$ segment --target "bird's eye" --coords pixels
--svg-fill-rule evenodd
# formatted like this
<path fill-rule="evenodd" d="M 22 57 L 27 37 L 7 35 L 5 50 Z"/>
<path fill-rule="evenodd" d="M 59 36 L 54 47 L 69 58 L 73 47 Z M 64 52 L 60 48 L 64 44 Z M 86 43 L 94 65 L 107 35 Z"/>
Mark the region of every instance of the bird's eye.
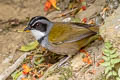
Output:
<path fill-rule="evenodd" d="M 33 27 L 33 28 L 42 32 L 45 32 L 47 29 L 47 24 L 40 23 L 36 23 Z"/>
<path fill-rule="evenodd" d="M 36 26 L 39 26 L 38 22 L 37 24 L 36 22 Z"/>
<path fill-rule="evenodd" d="M 33 26 L 32 27 L 36 29 L 40 27 L 40 23 L 37 23 Z"/>

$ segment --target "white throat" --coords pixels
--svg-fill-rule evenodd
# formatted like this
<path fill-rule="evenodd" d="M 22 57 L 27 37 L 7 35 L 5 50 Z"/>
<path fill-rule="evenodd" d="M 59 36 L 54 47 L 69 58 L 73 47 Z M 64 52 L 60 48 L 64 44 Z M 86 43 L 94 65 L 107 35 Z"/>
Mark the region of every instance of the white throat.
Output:
<path fill-rule="evenodd" d="M 31 31 L 33 35 L 36 39 L 37 40 L 38 40 L 44 36 L 45 36 L 45 32 L 41 32 L 37 30 L 31 30 Z"/>

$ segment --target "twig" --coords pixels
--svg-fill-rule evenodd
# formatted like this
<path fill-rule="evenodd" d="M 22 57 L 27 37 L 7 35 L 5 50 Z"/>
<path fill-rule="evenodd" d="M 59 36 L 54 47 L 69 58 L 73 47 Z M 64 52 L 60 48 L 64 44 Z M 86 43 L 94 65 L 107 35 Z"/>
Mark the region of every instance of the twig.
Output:
<path fill-rule="evenodd" d="M 2 22 L 0 22 L 0 24 L 2 24 L 14 22 L 18 21 L 18 19 L 12 19 Z"/>
<path fill-rule="evenodd" d="M 54 71 L 57 67 L 58 63 L 57 63 L 53 65 L 44 73 L 44 75 L 38 80 L 45 80 L 45 79 L 50 73 L 50 72 Z"/>
<path fill-rule="evenodd" d="M 65 15 L 72 13 L 74 11 L 78 10 L 80 8 L 74 8 L 74 9 L 67 11 L 63 13 L 59 14 L 55 17 L 53 19 L 59 18 L 63 16 L 67 16 Z"/>
<path fill-rule="evenodd" d="M 7 69 L 2 73 L 0 75 L 0 80 L 6 80 L 6 79 L 12 72 L 18 68 L 26 57 L 26 56 L 30 54 L 31 53 L 24 53 L 23 55 L 18 58 L 16 62 Z"/>

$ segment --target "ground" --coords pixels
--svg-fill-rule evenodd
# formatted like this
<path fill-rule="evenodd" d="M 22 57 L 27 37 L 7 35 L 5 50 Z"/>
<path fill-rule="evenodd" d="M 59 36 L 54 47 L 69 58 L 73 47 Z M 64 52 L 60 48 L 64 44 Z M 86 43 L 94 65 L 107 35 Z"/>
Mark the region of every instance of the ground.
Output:
<path fill-rule="evenodd" d="M 31 35 L 31 33 L 21 32 L 18 30 L 23 30 L 23 28 L 26 24 L 26 23 L 15 26 L 13 25 L 15 21 L 13 21 L 13 23 L 7 20 L 18 19 L 20 21 L 25 21 L 27 17 L 38 16 L 36 15 L 41 15 L 45 16 L 45 12 L 43 11 L 44 7 L 43 6 L 45 1 L 43 1 L 35 0 L 33 3 L 33 0 L 23 0 L 25 1 L 19 0 L 5 0 L 7 1 L 0 0 L 1 3 L 0 4 L 1 9 L 0 10 L 0 21 L 1 19 L 0 26 L 0 66 L 0 74 L 3 72 L 17 60 L 20 56 L 24 54 L 24 52 L 19 51 L 19 50 L 21 46 L 29 43 L 35 40 Z M 95 41 L 87 47 L 86 46 L 85 50 L 90 53 L 92 58 L 94 62 L 93 65 L 86 65 L 82 60 L 83 55 L 80 55 L 83 53 L 79 53 L 74 56 L 70 62 L 71 62 L 71 64 L 67 64 L 71 67 L 72 67 L 72 70 L 71 70 L 73 74 L 72 78 L 69 79 L 72 80 L 95 80 L 97 76 L 98 77 L 101 76 L 101 72 L 102 73 L 104 69 L 102 66 L 98 67 L 97 67 L 95 62 L 98 62 L 101 58 L 102 54 L 102 50 L 104 46 L 103 41 L 104 40 L 97 40 Z M 113 45 L 119 49 L 119 31 L 118 33 L 119 25 L 119 14 L 120 8 L 118 8 L 111 17 L 106 18 L 105 23 L 106 21 L 105 25 L 101 26 L 100 34 L 101 34 L 105 41 L 109 40 L 114 43 L 116 43 Z M 96 12 L 100 12 L 103 5 L 105 5 L 104 2 L 105 4 L 104 0 L 96 0 L 96 1 L 93 5 L 89 7 L 89 9 L 85 11 L 80 14 L 76 15 L 76 17 L 83 18 L 87 15 L 87 17 L 89 17 L 93 16 Z M 60 77 L 59 73 L 62 73 L 60 72 L 58 73 L 54 73 L 50 76 L 46 78 L 48 75 L 43 76 L 41 79 L 42 80 L 45 78 L 48 80 L 55 80 L 60 79 L 57 77 Z M 62 21 L 63 19 L 64 18 L 51 19 L 53 18 L 52 16 L 57 14 L 61 12 L 58 11 L 55 11 L 47 15 L 48 18 L 53 21 Z M 89 72 L 94 69 L 96 72 L 96 74 L 95 75 Z M 84 13 L 91 13 L 90 15 L 86 14 Z M 110 27 L 106 29 L 106 26 L 110 26 Z M 117 35 L 113 36 L 115 32 L 115 34 Z M 56 77 L 56 78 L 53 77 L 57 76 Z M 111 25 L 114 24 L 116 25 Z M 117 27 L 117 31 L 116 29 Z M 110 34 L 112 35 L 109 35 Z M 82 76 L 83 75 L 85 76 Z"/>
<path fill-rule="evenodd" d="M 16 30 L 22 30 L 25 25 L 20 25 L 16 27 L 12 26 L 9 25 L 12 24 L 8 21 L 11 19 L 17 19 L 21 20 L 21 21 L 26 19 L 26 17 L 34 16 L 38 15 L 42 15 L 44 14 L 43 11 L 44 7 L 43 9 L 43 3 L 46 1 L 43 1 L 35 0 L 33 4 L 32 0 L 31 1 L 25 0 L 26 1 L 18 0 L 6 0 L 4 1 L 0 0 L 1 3 L 0 4 L 1 9 L 0 10 L 0 15 L 1 13 L 0 18 L 1 21 L 0 26 L 0 46 L 1 44 L 0 49 L 0 73 L 2 72 L 9 66 L 19 57 L 23 54 L 25 53 L 21 52 L 18 50 L 20 47 L 21 46 L 28 43 L 28 42 L 32 41 L 30 37 L 31 37 L 33 36 L 29 36 L 28 37 L 29 33 L 20 33 Z M 5 21 L 5 25 L 4 23 Z M 37 5 L 39 6 L 36 6 Z M 39 8 L 40 7 L 42 8 Z M 14 21 L 13 22 L 14 24 Z"/>

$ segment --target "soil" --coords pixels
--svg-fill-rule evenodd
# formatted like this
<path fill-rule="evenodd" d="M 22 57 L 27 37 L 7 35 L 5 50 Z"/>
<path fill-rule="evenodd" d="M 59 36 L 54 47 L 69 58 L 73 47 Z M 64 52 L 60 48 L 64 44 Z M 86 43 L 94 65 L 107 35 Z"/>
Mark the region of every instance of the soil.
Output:
<path fill-rule="evenodd" d="M 19 51 L 19 50 L 21 46 L 29 43 L 34 40 L 35 40 L 31 35 L 31 33 L 21 32 L 17 31 L 20 30 L 24 29 L 23 28 L 26 24 L 15 26 L 11 26 L 11 23 L 1 23 L 3 22 L 12 19 L 17 19 L 20 21 L 26 20 L 27 17 L 31 17 L 40 15 L 45 16 L 44 7 L 45 0 L 34 0 L 36 1 L 30 0 L 0 0 L 0 74 L 17 60 L 24 52 Z M 85 67 L 88 69 L 85 71 L 80 71 L 85 65 L 85 63 L 83 63 L 81 54 L 76 54 L 71 61 L 72 63 L 73 64 L 69 64 L 73 67 L 73 75 L 74 73 L 73 79 L 78 80 L 92 80 L 97 79 L 95 78 L 93 79 L 94 75 L 95 77 L 99 77 L 103 71 L 104 69 L 104 68 L 100 66 L 101 67 L 95 67 L 96 63 L 94 63 L 94 65 Z M 102 55 L 103 41 L 96 40 L 95 42 L 94 42 L 86 48 L 85 48 L 90 54 L 91 52 L 91 57 L 95 57 L 93 58 L 92 58 L 94 62 L 98 62 L 98 60 L 100 60 Z M 87 13 L 92 13 L 90 14 L 85 14 L 85 11 L 81 13 L 81 14 L 76 15 L 76 17 L 82 18 L 87 15 L 87 17 L 90 17 L 96 13 L 96 11 L 100 12 L 102 7 L 104 4 L 101 3 L 105 3 L 104 2 L 104 0 L 95 0 L 100 2 L 96 3 L 90 7 L 88 8 L 90 9 L 86 10 Z M 47 15 L 48 18 L 53 21 L 62 21 L 63 19 L 64 18 L 59 18 L 52 20 L 54 14 L 55 15 L 56 15 L 61 12 L 59 11 L 55 11 Z M 103 28 L 100 29 L 104 29 L 100 32 L 104 34 L 102 36 L 103 38 L 104 36 L 105 40 L 107 35 L 108 37 L 107 39 L 111 40 L 111 36 L 109 36 L 108 35 L 112 33 L 111 31 L 108 31 Z M 54 80 L 52 79 L 58 80 L 56 79 L 61 75 L 56 74 L 56 73 L 45 79 L 48 80 Z M 92 70 L 95 69 L 97 74 L 95 75 L 88 72 Z M 95 8 L 98 3 L 100 3 L 103 4 L 101 5 L 98 5 L 99 8 Z M 115 41 L 114 38 L 112 39 L 113 43 Z M 81 76 L 84 74 L 85 74 L 85 76 Z M 43 78 L 40 79 L 43 80 Z M 82 17 L 80 16 L 83 15 Z M 117 46 L 117 41 L 116 44 Z M 87 0 L 89 1 L 91 0 Z M 109 29 L 111 29 L 110 27 Z M 58 75 L 58 77 L 56 76 Z M 108 32 L 110 33 L 107 33 Z M 87 73 L 84 73 L 85 72 Z"/>
<path fill-rule="evenodd" d="M 23 54 L 25 53 L 20 51 L 19 50 L 21 46 L 30 42 L 34 39 L 31 35 L 30 33 L 23 32 L 19 32 L 16 30 L 22 30 L 25 25 L 19 25 L 15 27 L 16 26 L 11 26 L 9 20 L 18 19 L 19 21 L 23 21 L 26 20 L 27 17 L 31 17 L 40 15 L 44 15 L 44 10 L 43 12 L 44 6 L 43 6 L 45 2 L 46 1 L 35 0 L 33 3 L 33 0 L 0 0 L 0 73 L 4 71 L 4 70 L 8 68 L 8 66 L 12 65 L 15 61 L 16 60 Z M 14 21 L 13 22 L 14 24 Z"/>
<path fill-rule="evenodd" d="M 13 19 L 16 18 L 23 20 L 27 18 L 25 17 L 31 17 L 40 15 L 44 15 L 45 14 L 43 10 L 44 10 L 44 6 L 43 6 L 45 2 L 45 0 L 35 0 L 33 3 L 33 0 L 0 0 L 0 20 L 7 20 L 13 18 Z"/>
<path fill-rule="evenodd" d="M 20 32 L 18 32 L 18 30 L 22 30 L 23 26 L 21 26 L 23 25 L 12 28 L 7 29 L 9 28 L 5 28 L 6 26 L 10 26 L 11 25 L 4 24 L 2 25 L 0 25 L 4 27 L 4 29 L 0 29 L 2 30 L 0 33 L 0 73 L 4 71 L 6 68 L 14 63 L 16 59 L 20 57 L 23 53 L 24 52 L 19 51 L 19 50 L 21 46 L 26 44 L 32 41 L 34 38 L 31 38 L 33 37 L 28 35 L 32 35 L 30 33 Z"/>

